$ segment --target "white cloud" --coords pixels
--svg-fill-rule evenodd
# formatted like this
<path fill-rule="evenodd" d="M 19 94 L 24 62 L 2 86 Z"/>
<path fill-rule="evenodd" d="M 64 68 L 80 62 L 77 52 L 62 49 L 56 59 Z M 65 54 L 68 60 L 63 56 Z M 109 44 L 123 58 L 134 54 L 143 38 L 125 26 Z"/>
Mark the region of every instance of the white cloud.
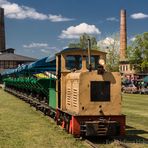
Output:
<path fill-rule="evenodd" d="M 135 13 L 130 16 L 131 18 L 136 19 L 141 19 L 148 18 L 148 14 L 146 14 L 139 12 L 141 13 Z"/>
<path fill-rule="evenodd" d="M 41 51 L 43 53 L 48 54 L 52 52 L 53 53 L 57 52 L 58 50 L 56 47 L 52 46 L 50 46 L 46 43 L 40 43 L 32 42 L 32 43 L 24 45 L 23 44 L 23 48 L 27 49 L 31 51 Z"/>
<path fill-rule="evenodd" d="M 52 56 L 59 51 L 58 50 L 56 47 L 52 47 L 48 46 L 46 47 L 44 49 L 44 47 L 40 49 L 41 52 L 47 54 L 51 53 L 49 54 Z"/>
<path fill-rule="evenodd" d="M 78 37 L 84 33 L 91 34 L 99 34 L 101 33 L 99 29 L 98 28 L 97 29 L 95 25 L 91 25 L 84 23 L 82 23 L 76 26 L 71 26 L 67 28 L 68 29 L 62 31 L 61 35 L 58 37 L 62 39 L 68 38 L 66 39 L 71 39 L 76 38 L 74 39 L 80 38 Z"/>
<path fill-rule="evenodd" d="M 65 46 L 61 49 L 65 49 L 69 47 L 68 46 Z"/>
<path fill-rule="evenodd" d="M 104 46 L 109 46 L 109 45 L 114 43 L 114 39 L 110 37 L 106 37 L 105 39 L 99 41 L 98 43 L 99 45 L 102 44 Z"/>
<path fill-rule="evenodd" d="M 37 12 L 34 8 L 29 7 L 22 5 L 21 6 L 15 3 L 12 3 L 6 0 L 0 0 L 0 7 L 4 8 L 5 9 L 5 13 L 6 17 L 14 19 L 25 19 L 29 18 L 27 19 L 43 20 L 50 20 L 52 22 L 56 22 L 69 21 L 74 20 L 69 18 L 64 17 L 61 15 L 59 15 L 45 14 Z"/>
<path fill-rule="evenodd" d="M 53 15 L 49 14 L 49 18 L 51 22 L 56 22 L 69 21 L 74 20 L 74 19 L 63 17 L 61 16 L 63 15 Z"/>
<path fill-rule="evenodd" d="M 41 49 L 40 51 L 44 53 L 49 54 L 51 52 L 49 50 L 45 49 Z"/>
<path fill-rule="evenodd" d="M 136 37 L 132 37 L 131 39 L 130 37 L 130 41 L 132 41 L 132 42 L 136 40 Z"/>
<path fill-rule="evenodd" d="M 114 21 L 118 22 L 118 19 L 114 17 L 110 17 L 105 20 L 110 21 Z"/>
<path fill-rule="evenodd" d="M 117 39 L 115 39 L 111 37 L 106 37 L 105 39 L 98 41 L 97 45 L 102 48 L 108 49 L 106 48 L 109 47 L 113 45 L 115 46 L 119 46 L 120 44 L 119 40 Z"/>
<path fill-rule="evenodd" d="M 44 47 L 45 48 L 46 47 L 47 49 L 48 45 L 47 43 L 35 43 L 33 42 L 27 45 L 23 45 L 24 48 L 40 48 Z"/>

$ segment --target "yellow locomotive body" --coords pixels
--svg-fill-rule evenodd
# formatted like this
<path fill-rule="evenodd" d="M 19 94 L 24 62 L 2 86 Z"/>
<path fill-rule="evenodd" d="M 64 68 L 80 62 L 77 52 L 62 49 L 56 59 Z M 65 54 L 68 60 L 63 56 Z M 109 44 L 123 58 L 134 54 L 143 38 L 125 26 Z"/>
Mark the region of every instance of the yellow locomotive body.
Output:
<path fill-rule="evenodd" d="M 107 72 L 105 69 L 105 65 L 100 65 L 99 60 L 106 61 L 106 54 L 107 53 L 95 50 L 91 50 L 91 55 L 90 59 L 91 63 L 91 68 L 88 63 L 89 59 L 87 52 L 87 50 L 79 49 L 66 49 L 56 55 L 56 70 L 58 78 L 56 83 L 57 95 L 57 109 L 58 107 L 57 117 L 62 123 L 64 128 L 68 131 L 77 136 L 84 135 L 90 136 L 95 135 L 109 135 L 110 133 L 114 133 L 113 135 L 125 135 L 125 116 L 121 114 L 121 78 L 119 72 Z"/>
<path fill-rule="evenodd" d="M 118 73 L 114 73 L 106 72 L 106 73 L 102 75 L 98 75 L 96 70 L 91 72 L 79 72 L 71 73 L 67 74 L 66 79 L 66 92 L 65 90 L 66 96 L 66 110 L 72 114 L 77 115 L 120 115 L 121 113 L 121 94 L 120 90 L 121 90 L 120 84 L 121 84 L 120 78 L 120 74 Z"/>

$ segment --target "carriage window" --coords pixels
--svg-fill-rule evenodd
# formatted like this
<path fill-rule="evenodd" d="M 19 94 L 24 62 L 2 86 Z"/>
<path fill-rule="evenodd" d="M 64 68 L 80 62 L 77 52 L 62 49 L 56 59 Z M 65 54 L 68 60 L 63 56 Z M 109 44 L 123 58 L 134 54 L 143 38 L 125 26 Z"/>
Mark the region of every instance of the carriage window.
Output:
<path fill-rule="evenodd" d="M 91 55 L 91 60 L 92 70 L 97 70 L 98 68 L 99 60 L 99 56 L 97 55 L 93 55 L 92 57 Z M 89 68 L 88 59 L 88 55 L 86 58 L 86 62 L 87 66 L 86 64 L 88 70 Z"/>
<path fill-rule="evenodd" d="M 67 56 L 66 57 L 66 68 L 69 70 L 73 69 L 80 70 L 82 67 L 82 57 L 79 55 L 69 55 Z"/>

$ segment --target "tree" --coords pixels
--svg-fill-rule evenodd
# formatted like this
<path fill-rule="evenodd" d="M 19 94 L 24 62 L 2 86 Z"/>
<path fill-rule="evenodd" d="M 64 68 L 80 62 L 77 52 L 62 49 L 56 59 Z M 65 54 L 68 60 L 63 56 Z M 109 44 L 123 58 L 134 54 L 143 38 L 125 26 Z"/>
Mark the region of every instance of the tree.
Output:
<path fill-rule="evenodd" d="M 106 37 L 105 39 L 98 42 L 98 43 L 102 50 L 105 50 L 107 53 L 106 62 L 106 66 L 107 70 L 112 71 L 119 71 L 119 45 L 120 47 L 119 40 L 119 34 L 117 33 L 114 34 L 109 37 Z"/>
<path fill-rule="evenodd" d="M 67 46 L 70 48 L 80 48 L 80 43 L 71 43 Z"/>
<path fill-rule="evenodd" d="M 92 37 L 85 33 L 82 35 L 81 35 L 78 43 L 71 43 L 67 46 L 70 48 L 78 48 L 87 49 L 88 47 L 88 39 L 90 39 L 91 43 L 91 49 L 95 49 L 97 50 L 100 48 L 98 47 L 97 46 L 97 42 L 95 37 Z"/>
<path fill-rule="evenodd" d="M 134 67 L 134 68 L 136 71 L 137 72 L 148 72 L 148 32 L 146 32 L 140 35 L 137 35 L 135 39 L 132 43 L 127 49 L 127 53 L 128 53 L 127 55 L 130 62 Z"/>
<path fill-rule="evenodd" d="M 107 53 L 106 66 L 107 70 L 112 71 L 119 71 L 119 45 L 120 47 L 119 40 L 119 35 L 120 34 L 116 33 L 112 35 L 110 36 L 112 37 L 108 37 L 103 40 L 102 40 L 97 43 L 96 39 L 95 37 L 91 37 L 85 33 L 80 37 L 79 43 L 73 43 L 69 44 L 69 47 L 73 48 L 77 47 L 75 48 L 84 48 L 84 49 L 88 48 L 88 38 L 90 38 L 91 42 L 91 48 L 94 49 L 98 50 L 102 49 L 102 51 L 106 51 Z"/>

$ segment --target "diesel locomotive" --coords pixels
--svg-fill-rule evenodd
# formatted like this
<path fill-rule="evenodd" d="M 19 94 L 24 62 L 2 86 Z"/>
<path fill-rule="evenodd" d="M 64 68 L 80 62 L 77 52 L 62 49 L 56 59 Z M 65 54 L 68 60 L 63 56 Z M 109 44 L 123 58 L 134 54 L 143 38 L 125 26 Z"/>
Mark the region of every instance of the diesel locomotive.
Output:
<path fill-rule="evenodd" d="M 30 64 L 23 65 L 15 69 L 12 69 L 3 73 L 3 81 L 5 85 L 5 90 L 15 95 L 29 103 L 37 109 L 43 111 L 47 115 L 51 116 L 57 124 L 62 126 L 67 132 L 72 134 L 76 137 L 85 136 L 121 136 L 125 135 L 125 115 L 122 115 L 121 110 L 122 101 L 121 98 L 121 78 L 119 72 L 110 72 L 105 70 L 106 53 L 101 51 L 95 50 L 88 50 L 76 48 L 68 48 L 63 50 L 56 54 L 54 58 L 47 57 L 43 59 L 37 61 Z M 45 75 L 40 77 L 40 74 Z"/>

